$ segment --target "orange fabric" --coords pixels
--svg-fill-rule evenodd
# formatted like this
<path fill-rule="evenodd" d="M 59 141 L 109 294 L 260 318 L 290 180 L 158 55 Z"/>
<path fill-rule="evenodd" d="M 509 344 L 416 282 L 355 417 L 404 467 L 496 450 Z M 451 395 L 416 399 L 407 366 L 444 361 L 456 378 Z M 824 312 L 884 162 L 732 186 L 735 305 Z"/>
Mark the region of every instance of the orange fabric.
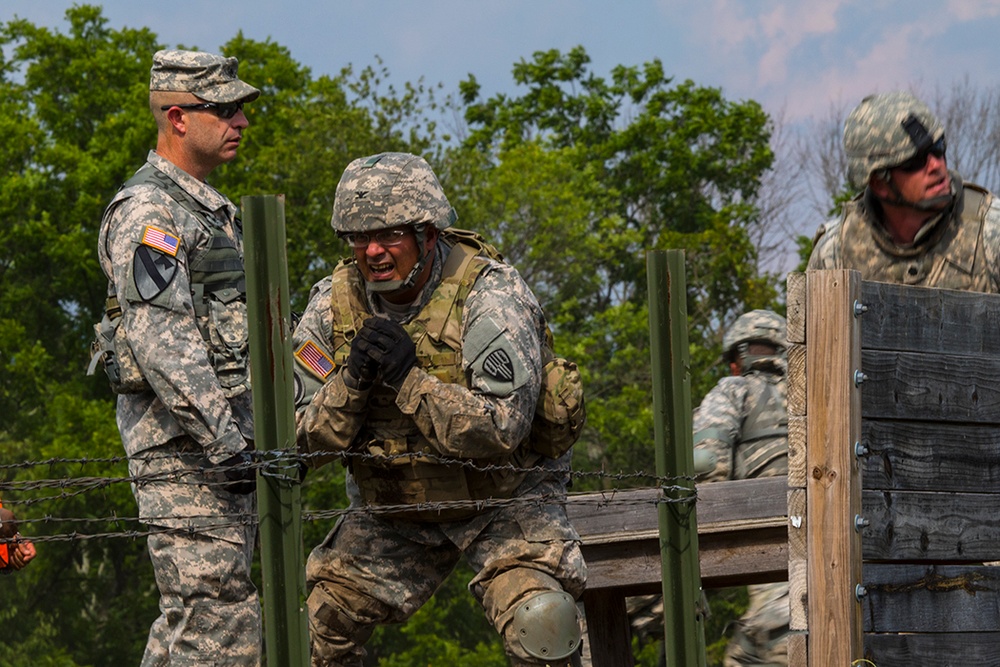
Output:
<path fill-rule="evenodd" d="M 0 569 L 5 569 L 10 566 L 9 561 L 9 553 L 7 544 L 2 544 L 0 547 Z M 0 508 L 2 508 L 2 502 L 0 502 Z"/>

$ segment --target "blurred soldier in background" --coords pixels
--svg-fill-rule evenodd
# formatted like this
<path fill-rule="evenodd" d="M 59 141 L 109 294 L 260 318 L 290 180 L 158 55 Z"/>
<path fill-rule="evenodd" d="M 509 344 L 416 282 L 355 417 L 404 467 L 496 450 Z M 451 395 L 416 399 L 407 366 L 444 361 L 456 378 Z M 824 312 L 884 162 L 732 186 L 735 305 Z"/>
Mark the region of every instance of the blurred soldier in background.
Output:
<path fill-rule="evenodd" d="M 583 423 L 582 392 L 576 367 L 553 357 L 543 311 L 520 275 L 477 235 L 451 228 L 456 216 L 429 164 L 417 155 L 385 153 L 352 161 L 345 171 L 336 190 L 332 226 L 354 251 L 315 287 L 294 335 L 300 447 L 316 465 L 338 458 L 348 466 L 347 491 L 352 505 L 307 562 L 308 606 L 314 667 L 361 667 L 365 643 L 377 625 L 405 621 L 430 598 L 463 556 L 476 573 L 469 587 L 502 639 L 512 666 L 573 665 L 580 654 L 581 631 L 576 602 L 587 578 L 578 537 L 558 499 L 566 496 L 571 448 Z"/>
<path fill-rule="evenodd" d="M 945 130 L 926 105 L 907 92 L 895 92 L 865 97 L 845 121 L 843 138 L 851 184 L 864 191 L 844 206 L 842 216 L 819 227 L 808 269 L 850 268 L 861 272 L 863 280 L 994 293 L 1000 292 L 1000 206 L 990 192 L 979 186 L 963 182 L 958 173 L 947 169 Z"/>
<path fill-rule="evenodd" d="M 706 453 L 714 465 L 703 477 L 704 482 L 788 475 L 786 322 L 782 316 L 768 310 L 753 310 L 739 317 L 726 333 L 723 340 L 724 356 L 732 376 L 722 378 L 706 396 L 695 413 L 693 423 L 695 451 Z M 749 665 L 787 666 L 787 638 L 790 614 L 787 582 L 749 585 L 749 608 L 737 623 L 732 640 L 727 647 L 724 665 L 730 667 Z"/>

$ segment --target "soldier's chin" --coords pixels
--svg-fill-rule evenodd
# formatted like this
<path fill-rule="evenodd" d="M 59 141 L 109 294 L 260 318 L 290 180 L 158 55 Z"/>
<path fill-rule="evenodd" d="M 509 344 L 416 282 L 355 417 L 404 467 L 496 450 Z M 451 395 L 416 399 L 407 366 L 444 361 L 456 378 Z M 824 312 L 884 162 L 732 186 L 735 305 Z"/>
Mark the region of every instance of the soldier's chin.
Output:
<path fill-rule="evenodd" d="M 401 280 L 370 280 L 367 285 L 368 289 L 373 292 L 380 293 L 387 293 L 394 292 L 400 289 L 405 281 Z"/>

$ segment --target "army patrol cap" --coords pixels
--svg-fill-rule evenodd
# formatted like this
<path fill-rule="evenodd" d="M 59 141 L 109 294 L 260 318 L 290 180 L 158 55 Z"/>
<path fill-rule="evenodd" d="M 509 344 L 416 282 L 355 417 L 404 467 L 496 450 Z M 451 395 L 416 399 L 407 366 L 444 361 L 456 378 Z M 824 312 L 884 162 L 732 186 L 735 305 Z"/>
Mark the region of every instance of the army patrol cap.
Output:
<path fill-rule="evenodd" d="M 723 350 L 728 352 L 741 343 L 758 342 L 767 342 L 781 349 L 787 348 L 787 327 L 785 318 L 769 310 L 758 309 L 750 311 L 740 316 L 726 332 L 723 339 Z"/>
<path fill-rule="evenodd" d="M 388 152 L 353 160 L 345 170 L 337 187 L 331 224 L 337 233 L 366 232 L 403 225 L 432 225 L 441 230 L 448 228 L 458 219 L 430 165 L 421 157 L 407 153 Z"/>
<path fill-rule="evenodd" d="M 193 94 L 205 101 L 217 103 L 249 102 L 254 100 L 261 94 L 258 89 L 238 79 L 238 60 L 234 57 L 224 57 L 213 53 L 179 50 L 161 50 L 154 54 L 150 77 L 150 91 L 184 92 Z"/>
<path fill-rule="evenodd" d="M 865 97 L 859 105 L 851 112 L 845 121 L 843 143 L 848 162 L 848 176 L 851 183 L 860 189 L 866 187 L 870 177 L 874 172 L 895 167 L 929 148 L 944 136 L 944 129 L 927 105 L 908 92 L 899 91 Z"/>

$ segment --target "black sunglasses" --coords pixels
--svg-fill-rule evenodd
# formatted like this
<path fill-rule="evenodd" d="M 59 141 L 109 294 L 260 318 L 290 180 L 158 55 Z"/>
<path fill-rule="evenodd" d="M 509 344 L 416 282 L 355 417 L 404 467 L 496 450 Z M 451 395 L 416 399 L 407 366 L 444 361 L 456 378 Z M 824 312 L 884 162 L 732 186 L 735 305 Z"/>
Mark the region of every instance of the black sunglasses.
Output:
<path fill-rule="evenodd" d="M 243 107 L 244 103 L 243 101 L 228 103 L 215 103 L 211 102 L 167 105 L 161 106 L 161 110 L 165 111 L 171 108 L 176 107 L 181 109 L 198 110 L 213 110 L 220 119 L 232 119 Z"/>
<path fill-rule="evenodd" d="M 943 136 L 925 150 L 919 152 L 911 158 L 894 167 L 908 173 L 912 173 L 924 169 L 930 155 L 940 158 L 944 158 L 946 154 L 946 142 Z"/>

